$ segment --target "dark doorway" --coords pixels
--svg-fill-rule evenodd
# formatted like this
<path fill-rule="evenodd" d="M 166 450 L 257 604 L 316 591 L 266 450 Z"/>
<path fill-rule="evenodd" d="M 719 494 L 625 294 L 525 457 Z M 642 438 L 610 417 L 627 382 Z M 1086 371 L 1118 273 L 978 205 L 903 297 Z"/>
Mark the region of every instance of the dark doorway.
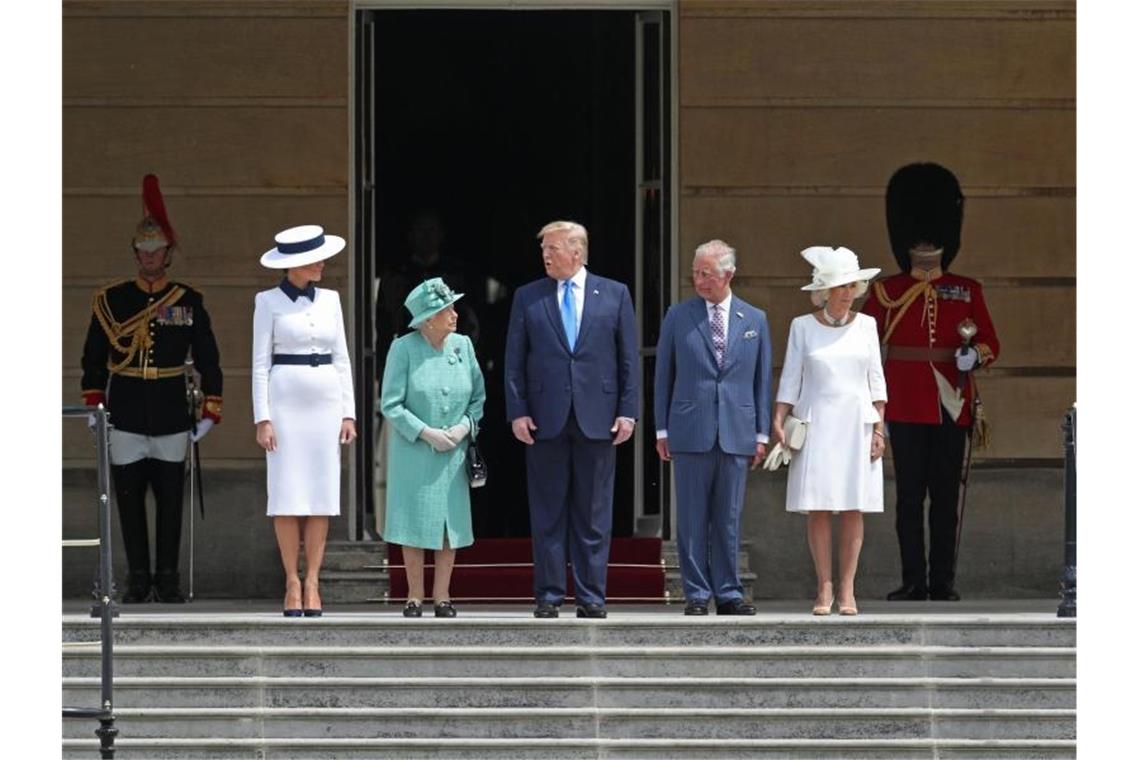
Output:
<path fill-rule="evenodd" d="M 585 224 L 590 236 L 589 270 L 634 286 L 637 274 L 637 13 L 630 11 L 496 11 L 396 10 L 363 12 L 358 75 L 369 110 L 360 139 L 371 147 L 357 152 L 370 209 L 372 261 L 367 263 L 381 283 L 374 291 L 376 377 L 380 378 L 388 344 L 406 329 L 403 295 L 425 276 L 440 276 L 465 295 L 459 329 L 475 339 L 488 390 L 480 441 L 491 475 L 487 487 L 471 492 L 476 537 L 529 537 L 523 446 L 512 438 L 505 415 L 502 368 L 507 320 L 514 288 L 544 275 L 535 234 L 546 222 L 565 218 Z M 619 448 L 615 492 L 614 536 L 629 536 L 634 530 L 634 446 Z"/>

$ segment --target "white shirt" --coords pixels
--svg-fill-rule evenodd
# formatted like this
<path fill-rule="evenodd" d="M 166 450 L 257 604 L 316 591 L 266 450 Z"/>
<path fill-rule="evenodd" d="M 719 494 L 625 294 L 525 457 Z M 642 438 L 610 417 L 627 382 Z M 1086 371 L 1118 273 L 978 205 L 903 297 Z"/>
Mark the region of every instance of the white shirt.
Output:
<path fill-rule="evenodd" d="M 731 290 L 727 297 L 719 303 L 705 302 L 711 333 L 711 327 L 714 313 L 714 309 L 719 309 L 722 313 L 723 318 L 722 323 L 724 326 L 725 349 L 727 350 L 727 336 L 729 323 L 728 319 L 732 296 Z M 662 439 L 668 437 L 667 429 L 656 430 L 656 439 Z M 758 433 L 756 439 L 758 443 L 767 443 L 769 438 L 766 434 Z"/>
<path fill-rule="evenodd" d="M 727 348 L 727 335 L 729 322 L 728 317 L 732 297 L 730 292 L 728 296 L 721 302 L 715 304 L 706 301 L 706 306 L 711 332 L 711 327 L 715 309 L 719 309 L 722 313 L 723 318 L 722 323 L 725 328 L 725 339 Z"/>

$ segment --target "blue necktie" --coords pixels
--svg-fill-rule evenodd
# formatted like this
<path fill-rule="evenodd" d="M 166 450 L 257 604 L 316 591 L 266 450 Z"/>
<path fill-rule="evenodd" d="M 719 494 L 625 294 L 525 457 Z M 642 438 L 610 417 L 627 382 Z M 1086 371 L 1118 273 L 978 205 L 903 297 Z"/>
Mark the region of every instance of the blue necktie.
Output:
<path fill-rule="evenodd" d="M 572 351 L 575 347 L 577 331 L 576 308 L 573 292 L 573 282 L 569 280 L 564 282 L 563 291 L 563 296 L 561 300 L 561 315 L 564 329 L 569 347 Z"/>

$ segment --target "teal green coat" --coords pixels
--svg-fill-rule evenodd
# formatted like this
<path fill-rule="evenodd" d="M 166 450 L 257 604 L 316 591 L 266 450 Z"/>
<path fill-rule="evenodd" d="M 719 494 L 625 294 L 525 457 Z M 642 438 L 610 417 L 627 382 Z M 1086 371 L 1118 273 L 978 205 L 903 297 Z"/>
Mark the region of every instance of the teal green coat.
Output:
<path fill-rule="evenodd" d="M 476 437 L 485 399 L 484 380 L 469 337 L 454 333 L 447 337 L 441 350 L 435 350 L 417 330 L 394 340 L 388 353 L 381 390 L 381 412 L 393 429 L 389 439 L 387 470 L 387 505 L 383 538 L 390 543 L 428 549 L 442 549 L 445 530 L 450 548 L 460 548 L 474 543 L 465 459 L 468 437 L 451 451 L 439 453 L 418 437 L 425 426 L 444 429 L 466 420 L 471 429 L 470 440 Z"/>

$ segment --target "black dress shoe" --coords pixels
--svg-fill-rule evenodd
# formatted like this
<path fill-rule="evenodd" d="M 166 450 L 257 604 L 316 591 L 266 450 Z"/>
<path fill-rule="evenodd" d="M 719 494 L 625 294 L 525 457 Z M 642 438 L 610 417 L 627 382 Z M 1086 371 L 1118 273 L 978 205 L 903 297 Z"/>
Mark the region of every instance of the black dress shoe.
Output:
<path fill-rule="evenodd" d="M 403 610 L 403 616 L 407 618 L 418 618 L 422 617 L 422 604 L 415 600 L 408 600 Z"/>
<path fill-rule="evenodd" d="M 600 604 L 592 603 L 584 605 L 578 605 L 576 609 L 576 616 L 579 618 L 607 618 L 607 612 L 604 605 Z"/>
<path fill-rule="evenodd" d="M 887 594 L 886 600 L 891 601 L 923 601 L 927 599 L 927 588 L 910 584 L 905 584 Z"/>
<path fill-rule="evenodd" d="M 547 602 L 539 602 L 536 606 L 533 614 L 535 618 L 555 618 L 559 617 L 559 612 L 558 607 L 551 603 Z"/>
<path fill-rule="evenodd" d="M 179 572 L 162 572 L 156 574 L 154 580 L 154 595 L 157 602 L 180 604 L 187 601 L 180 588 Z"/>
<path fill-rule="evenodd" d="M 445 600 L 434 603 L 434 615 L 438 618 L 454 618 L 457 614 L 450 600 Z"/>
<path fill-rule="evenodd" d="M 716 609 L 717 615 L 734 615 L 749 616 L 757 614 L 754 606 L 746 603 L 741 600 L 731 600 L 731 601 L 717 604 Z"/>
<path fill-rule="evenodd" d="M 684 615 L 689 616 L 708 616 L 708 607 L 707 602 L 697 601 L 688 601 L 684 611 Z"/>
<path fill-rule="evenodd" d="M 323 613 L 322 609 L 303 608 L 303 617 L 321 617 Z"/>
<path fill-rule="evenodd" d="M 143 603 L 152 601 L 153 595 L 152 580 L 149 572 L 139 572 L 131 571 L 128 575 L 126 589 L 122 595 L 121 602 L 127 604 Z"/>
<path fill-rule="evenodd" d="M 937 586 L 932 586 L 929 593 L 930 600 L 939 601 L 959 601 L 961 597 L 954 587 L 949 585 L 939 585 Z"/>
<path fill-rule="evenodd" d="M 283 610 L 283 616 L 289 618 L 297 618 L 302 617 L 303 611 L 302 609 L 292 608 L 293 609 L 288 608 Z"/>

